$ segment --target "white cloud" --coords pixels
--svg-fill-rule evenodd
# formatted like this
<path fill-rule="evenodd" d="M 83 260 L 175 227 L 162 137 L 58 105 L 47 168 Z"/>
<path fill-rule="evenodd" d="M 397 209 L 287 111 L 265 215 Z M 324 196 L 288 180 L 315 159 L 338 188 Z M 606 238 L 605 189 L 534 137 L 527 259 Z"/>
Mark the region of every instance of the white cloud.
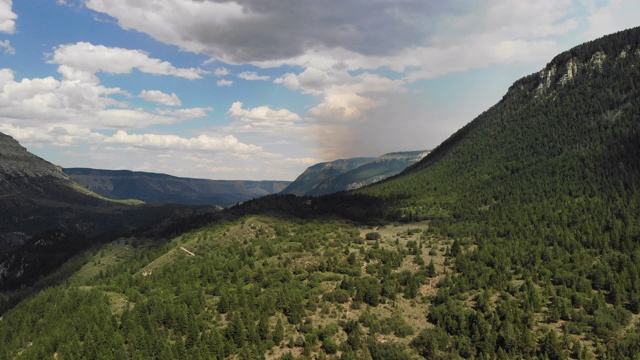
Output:
<path fill-rule="evenodd" d="M 233 103 L 227 112 L 228 116 L 235 120 L 227 127 L 228 131 L 236 133 L 242 133 L 248 136 L 253 136 L 257 139 L 263 137 L 266 133 L 270 136 L 268 140 L 272 143 L 277 142 L 277 139 L 293 138 L 297 138 L 302 128 L 306 126 L 299 115 L 287 109 L 274 109 L 269 106 L 262 106 L 244 109 L 242 102 L 237 101 Z"/>
<path fill-rule="evenodd" d="M 286 128 L 301 120 L 300 116 L 286 109 L 279 109 L 275 110 L 268 106 L 262 106 L 254 108 L 246 109 L 243 108 L 243 103 L 238 101 L 233 103 L 227 113 L 231 117 L 242 124 L 241 126 L 245 128 L 280 128 L 280 130 L 286 130 Z"/>
<path fill-rule="evenodd" d="M 364 73 L 354 76 L 344 71 L 327 71 L 311 67 L 306 69 L 301 74 L 288 73 L 273 81 L 293 90 L 297 90 L 308 94 L 321 95 L 321 102 L 308 111 L 308 115 L 319 120 L 328 120 L 349 121 L 362 118 L 366 111 L 378 105 L 381 101 L 372 99 L 369 94 L 378 93 L 394 93 L 406 91 L 405 80 L 393 80 L 376 74 Z"/>
<path fill-rule="evenodd" d="M 221 67 L 215 69 L 214 74 L 217 76 L 225 76 L 229 74 L 230 72 L 227 68 Z"/>
<path fill-rule="evenodd" d="M 17 19 L 17 15 L 12 11 L 12 0 L 0 0 L 0 32 L 12 34 L 15 30 L 15 20 Z"/>
<path fill-rule="evenodd" d="M 164 116 L 167 116 L 181 119 L 182 120 L 188 120 L 206 117 L 208 111 L 212 111 L 214 107 L 197 107 L 195 108 L 171 109 L 172 110 L 164 109 L 158 109 L 157 113 Z"/>
<path fill-rule="evenodd" d="M 405 87 L 406 83 L 402 80 L 393 80 L 376 74 L 364 73 L 354 76 L 345 71 L 327 71 L 311 67 L 306 69 L 301 74 L 287 73 L 281 77 L 274 80 L 274 83 L 281 84 L 292 90 L 298 90 L 304 93 L 318 95 L 330 93 L 379 93 L 402 92 L 406 91 Z"/>
<path fill-rule="evenodd" d="M 91 74 L 102 72 L 116 74 L 126 74 L 130 73 L 135 69 L 144 73 L 160 75 L 168 75 L 186 78 L 192 80 L 201 78 L 205 71 L 197 68 L 176 68 L 171 63 L 150 57 L 144 51 L 97 45 L 85 42 L 79 42 L 75 44 L 62 45 L 56 48 L 49 62 L 70 68 L 77 72 L 83 72 Z"/>
<path fill-rule="evenodd" d="M 314 94 L 321 94 L 332 84 L 336 82 L 335 79 L 332 79 L 328 72 L 312 67 L 308 67 L 301 74 L 288 73 L 279 78 L 274 81 L 275 83 L 282 84 L 288 88 L 296 90 L 300 90 L 305 93 Z"/>
<path fill-rule="evenodd" d="M 270 76 L 263 76 L 259 75 L 255 72 L 246 71 L 239 74 L 238 77 L 239 78 L 250 81 L 254 81 L 261 80 L 265 81 L 270 79 Z"/>
<path fill-rule="evenodd" d="M 5 54 L 10 55 L 15 55 L 15 49 L 10 45 L 10 41 L 8 40 L 0 40 L 0 48 L 4 48 L 4 50 Z"/>
<path fill-rule="evenodd" d="M 365 97 L 352 93 L 335 93 L 333 94 L 328 94 L 320 104 L 309 110 L 309 115 L 315 118 L 329 120 L 333 120 L 346 121 L 358 119 L 363 115 L 365 111 L 377 105 L 375 101 L 370 98 Z"/>
<path fill-rule="evenodd" d="M 142 90 L 139 97 L 147 101 L 169 106 L 181 106 L 181 102 L 178 96 L 174 92 L 170 95 L 162 92 L 158 90 Z"/>
<path fill-rule="evenodd" d="M 119 102 L 108 96 L 115 94 L 129 95 L 118 88 L 107 88 L 97 83 L 95 78 L 89 77 L 90 81 L 72 80 L 66 79 L 58 80 L 52 77 L 15 80 L 13 71 L 9 69 L 0 69 L 0 116 L 6 123 L 26 127 L 33 127 L 60 124 L 75 125 L 87 127 L 94 129 L 137 129 L 159 124 L 173 124 L 200 117 L 204 117 L 211 108 L 196 108 L 159 111 L 155 114 L 142 109 L 131 109 L 124 103 Z"/>
<path fill-rule="evenodd" d="M 224 86 L 231 86 L 233 83 L 233 81 L 231 80 L 222 79 L 218 81 L 217 82 L 216 84 L 221 87 Z"/>
<path fill-rule="evenodd" d="M 202 135 L 192 138 L 185 138 L 174 135 L 150 134 L 129 134 L 124 131 L 119 131 L 112 136 L 105 139 L 104 143 L 123 144 L 141 148 L 165 149 L 182 150 L 193 150 L 222 151 L 231 153 L 242 154 L 257 153 L 262 152 L 262 148 L 254 145 L 241 143 L 236 137 L 229 135 L 221 137 L 211 137 L 206 135 Z"/>
<path fill-rule="evenodd" d="M 93 128 L 100 129 L 142 129 L 150 126 L 162 124 L 166 125 L 171 124 L 177 124 L 194 118 L 185 117 L 181 117 L 179 112 L 175 110 L 166 112 L 158 111 L 158 115 L 150 113 L 141 108 L 136 109 L 107 109 L 96 111 L 90 119 L 92 123 L 88 124 Z M 207 115 L 203 111 L 198 115 Z"/>
<path fill-rule="evenodd" d="M 236 134 L 245 140 L 264 147 L 273 153 L 272 159 L 277 159 L 294 154 L 301 157 L 306 156 L 314 152 L 314 148 L 309 146 L 309 138 L 307 132 L 311 124 L 296 113 L 284 108 L 279 109 L 266 105 L 249 108 L 244 106 L 243 102 L 237 101 L 232 104 L 227 112 L 227 116 L 233 120 L 230 124 L 218 127 L 216 132 Z M 263 164 L 265 169 L 270 168 L 269 164 Z M 295 168 L 294 164 L 289 164 L 291 169 Z M 304 170 L 298 167 L 298 171 Z"/>

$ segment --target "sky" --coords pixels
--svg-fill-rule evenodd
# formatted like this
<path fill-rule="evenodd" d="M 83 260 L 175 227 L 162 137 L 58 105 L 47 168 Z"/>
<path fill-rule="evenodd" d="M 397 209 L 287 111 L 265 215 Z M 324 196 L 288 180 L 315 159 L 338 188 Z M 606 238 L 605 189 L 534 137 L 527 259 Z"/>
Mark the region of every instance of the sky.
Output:
<path fill-rule="evenodd" d="M 311 164 L 348 157 L 379 156 L 388 152 L 431 149 L 501 99 L 513 81 L 541 70 L 557 53 L 604 35 L 640 25 L 640 0 L 521 0 L 142 0 L 0 0 L 0 132 L 13 136 L 31 152 L 59 166 L 146 171 L 196 178 L 236 180 L 293 180 Z"/>

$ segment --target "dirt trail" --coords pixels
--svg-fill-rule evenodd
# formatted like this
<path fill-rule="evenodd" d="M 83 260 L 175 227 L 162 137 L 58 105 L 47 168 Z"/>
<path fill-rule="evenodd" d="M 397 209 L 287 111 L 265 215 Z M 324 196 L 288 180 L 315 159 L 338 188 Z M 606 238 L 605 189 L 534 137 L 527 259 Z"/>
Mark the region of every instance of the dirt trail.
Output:
<path fill-rule="evenodd" d="M 187 254 L 191 256 L 195 256 L 196 255 L 192 252 L 181 246 L 180 249 L 187 253 Z"/>

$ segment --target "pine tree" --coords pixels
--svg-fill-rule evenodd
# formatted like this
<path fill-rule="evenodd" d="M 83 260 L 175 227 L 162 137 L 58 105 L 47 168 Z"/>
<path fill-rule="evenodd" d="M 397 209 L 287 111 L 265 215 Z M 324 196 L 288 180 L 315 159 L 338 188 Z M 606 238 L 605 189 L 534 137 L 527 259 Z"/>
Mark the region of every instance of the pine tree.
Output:
<path fill-rule="evenodd" d="M 277 345 L 278 345 L 283 341 L 284 337 L 284 327 L 281 318 L 278 318 L 273 334 L 273 342 Z"/>

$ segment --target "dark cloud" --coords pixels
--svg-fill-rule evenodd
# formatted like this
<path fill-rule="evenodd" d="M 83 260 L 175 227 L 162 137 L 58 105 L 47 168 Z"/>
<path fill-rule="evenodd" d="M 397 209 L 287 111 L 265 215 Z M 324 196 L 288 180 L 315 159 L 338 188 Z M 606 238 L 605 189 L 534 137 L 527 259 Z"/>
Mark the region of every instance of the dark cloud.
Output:
<path fill-rule="evenodd" d="M 186 11 L 174 11 L 183 6 L 184 2 L 165 1 L 163 5 L 131 0 L 118 0 L 107 2 L 91 0 L 86 4 L 95 10 L 104 12 L 118 19 L 124 27 L 137 29 L 149 33 L 153 36 L 191 50 L 197 44 L 202 47 L 202 51 L 224 60 L 235 63 L 256 62 L 285 59 L 301 55 L 311 49 L 322 48 L 341 48 L 367 56 L 386 56 L 408 47 L 424 45 L 427 40 L 425 36 L 435 24 L 431 19 L 435 14 L 442 16 L 446 3 L 439 0 L 320 1 L 316 0 L 293 1 L 272 0 L 200 1 L 200 6 L 215 2 L 220 8 L 241 6 L 241 13 L 224 18 L 211 19 L 204 10 L 201 14 L 193 14 Z M 152 11 L 154 16 L 138 16 Z M 170 32 L 178 34 L 171 38 Z"/>

